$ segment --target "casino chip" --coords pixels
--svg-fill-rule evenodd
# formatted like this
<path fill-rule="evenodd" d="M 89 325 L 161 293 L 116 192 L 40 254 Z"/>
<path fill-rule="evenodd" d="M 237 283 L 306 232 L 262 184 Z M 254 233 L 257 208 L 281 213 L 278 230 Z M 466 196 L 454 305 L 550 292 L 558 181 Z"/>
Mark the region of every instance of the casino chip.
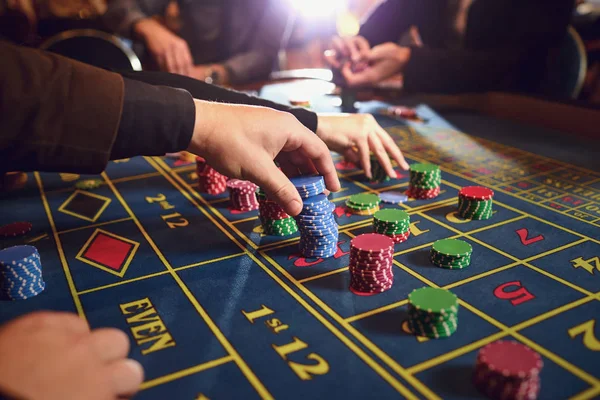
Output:
<path fill-rule="evenodd" d="M 256 191 L 257 187 L 254 183 L 247 181 L 235 179 L 230 179 L 226 184 L 230 193 L 230 200 L 232 209 L 246 212 L 258 209 L 259 205 L 256 195 Z"/>
<path fill-rule="evenodd" d="M 198 177 L 198 188 L 199 192 L 213 195 L 217 195 L 225 192 L 228 178 L 210 167 L 202 157 L 196 157 L 196 169 Z"/>
<path fill-rule="evenodd" d="M 24 300 L 39 295 L 45 288 L 45 283 L 42 276 L 42 267 L 39 253 L 35 247 L 28 245 L 24 245 L 6 248 L 0 251 L 0 300 Z"/>
<path fill-rule="evenodd" d="M 371 171 L 372 176 L 370 180 L 371 182 L 376 183 L 386 182 L 391 180 L 384 168 L 381 164 L 378 159 L 375 155 L 370 155 Z"/>
<path fill-rule="evenodd" d="M 14 171 L 15 172 L 0 173 L 0 191 L 9 191 L 21 189 L 24 187 L 28 179 L 28 175 L 24 172 Z"/>
<path fill-rule="evenodd" d="M 408 196 L 401 192 L 397 191 L 386 191 L 388 192 L 383 192 L 379 194 L 379 196 L 382 202 L 390 204 L 395 204 L 395 205 L 404 203 L 408 200 Z"/>
<path fill-rule="evenodd" d="M 433 164 L 419 163 L 410 165 L 410 180 L 408 189 L 406 194 L 411 198 L 420 199 L 432 199 L 438 196 L 440 192 L 441 180 L 441 171 L 439 166 Z"/>
<path fill-rule="evenodd" d="M 473 378 L 474 385 L 479 391 L 490 399 L 505 400 L 537 400 L 540 388 L 540 374 L 543 367 L 543 362 L 540 355 L 528 347 L 518 342 L 501 340 L 487 345 L 480 350 L 477 357 Z"/>
<path fill-rule="evenodd" d="M 393 263 L 394 241 L 387 236 L 375 233 L 369 233 L 357 236 L 351 240 L 350 260 L 349 264 L 350 280 L 349 290 L 357 295 L 364 296 L 369 296 L 389 290 L 393 284 Z"/>
<path fill-rule="evenodd" d="M 476 220 L 486 220 L 492 217 L 493 211 L 493 198 L 494 192 L 490 189 L 479 186 L 468 186 L 461 189 L 458 195 L 458 207 L 457 214 L 462 218 Z"/>
<path fill-rule="evenodd" d="M 410 216 L 404 211 L 397 209 L 388 208 L 377 211 L 374 215 L 373 222 L 374 232 L 388 236 L 396 243 L 401 243 L 407 240 L 410 234 Z"/>
<path fill-rule="evenodd" d="M 84 190 L 89 190 L 97 188 L 101 186 L 103 182 L 102 180 L 98 179 L 86 179 L 75 182 L 75 186 L 76 188 Z"/>
<path fill-rule="evenodd" d="M 357 194 L 350 196 L 346 203 L 347 209 L 352 213 L 358 215 L 372 215 L 379 210 L 379 205 L 381 200 L 377 194 L 367 193 Z"/>
<path fill-rule="evenodd" d="M 12 237 L 21 236 L 26 234 L 30 232 L 32 228 L 32 224 L 29 222 L 22 221 L 24 222 L 16 222 L 5 225 L 0 227 L 0 237 Z"/>
<path fill-rule="evenodd" d="M 409 302 L 408 307 L 408 324 L 411 331 L 418 336 L 423 336 L 434 339 L 445 338 L 450 336 L 457 330 L 458 324 L 458 313 L 459 305 L 457 296 L 445 289 L 429 287 L 422 288 L 413 290 L 408 297 Z"/>
<path fill-rule="evenodd" d="M 304 257 L 312 257 L 327 258 L 335 255 L 337 251 L 338 235 L 338 226 L 333 213 L 335 205 L 329 201 L 326 195 L 322 193 L 325 189 L 325 184 L 322 176 L 302 176 L 291 179 L 301 197 L 303 197 L 303 206 L 302 210 L 296 219 L 300 233 L 300 240 L 299 245 L 300 251 Z"/>
<path fill-rule="evenodd" d="M 294 234 L 299 230 L 295 220 L 290 216 L 274 201 L 270 200 L 262 189 L 258 188 L 256 192 L 256 197 L 258 201 L 259 216 L 264 234 L 272 236 L 286 236 Z"/>
<path fill-rule="evenodd" d="M 445 239 L 434 242 L 430 254 L 430 261 L 435 265 L 441 268 L 452 269 L 463 269 L 469 266 L 472 252 L 472 246 L 467 242 L 457 239 Z"/>

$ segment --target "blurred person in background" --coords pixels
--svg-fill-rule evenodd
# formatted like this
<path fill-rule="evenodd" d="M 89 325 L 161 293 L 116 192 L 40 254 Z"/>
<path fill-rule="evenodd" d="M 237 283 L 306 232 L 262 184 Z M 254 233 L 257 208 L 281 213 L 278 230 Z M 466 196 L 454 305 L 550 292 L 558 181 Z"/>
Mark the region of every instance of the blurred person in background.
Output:
<path fill-rule="evenodd" d="M 399 73 L 403 74 L 404 89 L 409 91 L 451 93 L 496 90 L 513 90 L 523 92 L 539 92 L 545 73 L 547 63 L 551 61 L 553 49 L 565 36 L 574 5 L 574 0 L 556 0 L 550 3 L 545 0 L 386 0 L 374 8 L 364 21 L 357 36 L 333 39 L 334 51 L 326 51 L 326 60 L 334 68 L 340 70 L 348 86 L 355 86 L 375 84 Z M 409 32 L 412 39 L 411 45 L 398 45 L 399 40 Z"/>
<path fill-rule="evenodd" d="M 103 18 L 104 25 L 113 32 L 123 36 L 141 40 L 152 59 L 160 70 L 187 76 L 211 83 L 222 84 L 238 84 L 268 77 L 275 64 L 290 14 L 290 9 L 286 2 L 275 0 L 180 0 L 175 3 L 179 12 L 180 30 L 177 34 L 153 17 L 158 15 L 163 16 L 172 3 L 168 0 L 114 0 L 108 3 L 108 9 Z"/>

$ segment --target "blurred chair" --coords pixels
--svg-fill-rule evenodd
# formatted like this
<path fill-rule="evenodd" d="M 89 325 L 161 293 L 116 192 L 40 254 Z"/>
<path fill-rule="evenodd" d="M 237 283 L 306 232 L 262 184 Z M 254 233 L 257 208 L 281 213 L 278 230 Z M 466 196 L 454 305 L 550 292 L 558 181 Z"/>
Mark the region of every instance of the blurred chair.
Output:
<path fill-rule="evenodd" d="M 569 26 L 567 34 L 557 51 L 556 56 L 549 65 L 547 77 L 543 86 L 545 93 L 554 96 L 576 99 L 579 95 L 583 86 L 587 70 L 587 56 L 584 44 L 580 36 L 572 26 Z"/>
<path fill-rule="evenodd" d="M 90 29 L 82 29 L 78 30 L 71 30 L 60 33 L 50 38 L 41 44 L 40 48 L 49 51 L 98 67 L 106 69 L 142 71 L 142 67 L 139 59 L 127 42 L 113 35 L 101 31 Z"/>

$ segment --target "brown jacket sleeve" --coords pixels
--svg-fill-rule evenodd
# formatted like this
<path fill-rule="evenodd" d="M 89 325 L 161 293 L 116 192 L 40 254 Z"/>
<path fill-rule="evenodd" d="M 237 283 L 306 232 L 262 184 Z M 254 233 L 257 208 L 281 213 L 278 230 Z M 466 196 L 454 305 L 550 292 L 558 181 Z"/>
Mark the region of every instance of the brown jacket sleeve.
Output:
<path fill-rule="evenodd" d="M 123 79 L 120 75 L 102 70 L 55 55 L 13 45 L 0 40 L 0 171 L 25 170 L 38 170 L 68 172 L 95 173 L 102 171 L 108 161 L 120 122 L 124 93 Z"/>

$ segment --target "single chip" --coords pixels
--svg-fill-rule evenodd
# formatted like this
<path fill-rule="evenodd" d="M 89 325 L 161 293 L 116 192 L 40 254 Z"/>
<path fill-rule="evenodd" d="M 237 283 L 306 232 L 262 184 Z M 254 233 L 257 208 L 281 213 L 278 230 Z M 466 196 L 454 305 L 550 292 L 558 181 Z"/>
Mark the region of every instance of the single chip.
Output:
<path fill-rule="evenodd" d="M 98 179 L 86 179 L 76 182 L 75 187 L 79 189 L 86 190 L 97 188 L 101 186 L 103 182 L 102 180 Z"/>
<path fill-rule="evenodd" d="M 24 235 L 31 231 L 32 227 L 32 223 L 23 221 L 24 222 L 16 222 L 5 225 L 0 227 L 0 237 L 14 237 Z"/>
<path fill-rule="evenodd" d="M 415 164 L 411 164 L 410 166 L 410 170 L 411 172 L 422 173 L 435 173 L 439 171 L 440 169 L 438 165 L 427 163 L 417 163 Z"/>
<path fill-rule="evenodd" d="M 457 296 L 448 290 L 439 288 L 427 287 L 413 290 L 408 297 L 410 304 L 414 306 L 418 309 L 425 310 L 435 313 L 447 313 L 456 312 L 458 305 L 458 300 Z"/>
<path fill-rule="evenodd" d="M 400 204 L 404 203 L 408 200 L 408 196 L 405 194 L 401 192 L 395 191 L 390 191 L 388 192 L 382 192 L 379 196 L 381 200 L 382 201 L 389 204 Z"/>
<path fill-rule="evenodd" d="M 523 378 L 540 375 L 539 374 L 543 366 L 543 362 L 540 355 L 528 347 L 520 343 L 513 341 L 505 341 L 501 340 L 487 345 L 481 349 L 478 355 L 478 361 L 484 364 L 489 370 L 498 372 L 507 377 L 516 377 Z"/>
<path fill-rule="evenodd" d="M 351 240 L 351 244 L 352 248 L 356 249 L 361 252 L 372 253 L 393 251 L 394 245 L 393 241 L 388 237 L 384 235 L 373 233 L 368 233 L 357 236 Z"/>
<path fill-rule="evenodd" d="M 470 255 L 472 252 L 472 246 L 468 243 L 462 240 L 456 239 L 444 239 L 434 242 L 432 247 L 434 251 L 446 256 L 452 256 L 457 257 Z"/>
<path fill-rule="evenodd" d="M 360 206 L 374 206 L 380 204 L 380 199 L 377 194 L 365 193 L 360 194 L 356 194 L 349 197 L 348 202 L 353 205 Z"/>
<path fill-rule="evenodd" d="M 462 196 L 468 199 L 481 200 L 489 200 L 493 198 L 494 194 L 493 190 L 485 187 L 479 186 L 468 186 L 462 188 L 459 192 L 459 196 Z"/>

